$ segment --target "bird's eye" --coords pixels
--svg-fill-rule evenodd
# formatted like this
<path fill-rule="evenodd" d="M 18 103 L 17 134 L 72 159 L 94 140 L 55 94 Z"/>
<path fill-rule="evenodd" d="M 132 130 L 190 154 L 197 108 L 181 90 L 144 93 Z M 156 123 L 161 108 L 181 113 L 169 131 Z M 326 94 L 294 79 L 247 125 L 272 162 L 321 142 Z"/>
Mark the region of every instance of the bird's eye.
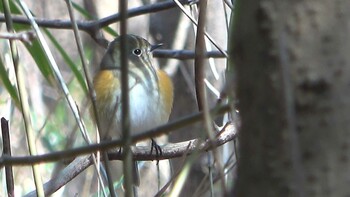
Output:
<path fill-rule="evenodd" d="M 141 49 L 134 49 L 133 52 L 134 55 L 139 56 L 143 53 L 142 52 Z"/>

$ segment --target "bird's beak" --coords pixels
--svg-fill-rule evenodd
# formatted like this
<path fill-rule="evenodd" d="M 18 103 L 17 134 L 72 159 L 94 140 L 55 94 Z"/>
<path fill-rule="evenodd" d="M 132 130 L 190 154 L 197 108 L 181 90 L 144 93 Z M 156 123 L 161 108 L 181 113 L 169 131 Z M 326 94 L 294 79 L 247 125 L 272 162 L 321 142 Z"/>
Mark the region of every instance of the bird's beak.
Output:
<path fill-rule="evenodd" d="M 161 43 L 159 44 L 151 45 L 150 51 L 152 52 L 156 49 L 164 45 Z"/>

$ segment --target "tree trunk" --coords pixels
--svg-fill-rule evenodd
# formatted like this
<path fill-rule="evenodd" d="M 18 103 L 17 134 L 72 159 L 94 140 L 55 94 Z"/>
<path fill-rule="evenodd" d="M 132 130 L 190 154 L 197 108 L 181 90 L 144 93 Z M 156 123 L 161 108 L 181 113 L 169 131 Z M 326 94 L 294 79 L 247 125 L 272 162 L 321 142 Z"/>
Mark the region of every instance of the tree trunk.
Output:
<path fill-rule="evenodd" d="M 240 133 L 240 156 L 238 168 L 238 176 L 235 192 L 236 196 L 318 196 L 350 196 L 350 167 L 349 163 L 350 149 L 350 99 L 349 85 L 350 81 L 350 1 L 344 0 L 321 0 L 317 1 L 301 0 L 296 1 L 276 0 L 245 0 L 237 2 L 233 38 L 234 47 L 231 53 L 235 66 L 235 71 L 237 79 L 237 92 L 242 123 Z"/>

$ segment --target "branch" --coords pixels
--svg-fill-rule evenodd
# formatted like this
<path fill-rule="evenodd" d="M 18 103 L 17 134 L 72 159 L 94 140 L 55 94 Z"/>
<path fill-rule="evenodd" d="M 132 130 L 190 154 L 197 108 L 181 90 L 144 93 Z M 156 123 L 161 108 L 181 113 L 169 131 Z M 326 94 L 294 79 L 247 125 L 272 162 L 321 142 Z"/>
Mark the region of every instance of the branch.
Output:
<path fill-rule="evenodd" d="M 202 143 L 198 143 L 203 140 L 195 139 L 183 142 L 175 143 L 171 143 L 161 146 L 162 154 L 160 155 L 154 152 L 151 153 L 151 146 L 138 146 L 133 149 L 134 160 L 150 161 L 157 160 L 162 160 L 175 158 L 182 157 L 186 152 L 188 156 L 189 155 L 198 150 L 203 151 L 207 151 L 211 150 L 215 147 L 220 146 L 232 140 L 236 137 L 237 131 L 235 126 L 231 123 L 232 124 L 227 124 L 224 128 L 214 140 L 212 143 L 208 140 Z M 109 158 L 113 160 L 121 160 L 121 155 L 116 152 L 120 150 L 115 150 L 109 154 Z"/>
<path fill-rule="evenodd" d="M 6 120 L 3 116 L 1 119 L 1 126 L 3 146 L 3 154 L 11 156 L 11 144 L 9 126 L 8 120 Z M 6 182 L 7 192 L 10 197 L 14 196 L 14 184 L 13 171 L 12 166 L 6 166 L 5 168 Z"/>
<path fill-rule="evenodd" d="M 119 13 L 117 13 L 98 20 L 82 21 L 78 21 L 76 22 L 79 29 L 89 34 L 96 42 L 105 47 L 107 47 L 108 43 L 99 33 L 100 29 L 118 21 L 120 21 L 121 17 Z M 142 6 L 135 8 L 129 9 L 127 15 L 128 18 L 138 16 L 143 14 L 152 13 L 164 10 L 173 8 L 178 6 L 171 0 L 166 1 Z M 71 29 L 72 25 L 71 20 L 50 20 L 39 18 L 34 18 L 36 23 L 41 27 L 60 29 Z M 13 23 L 30 25 L 30 21 L 26 17 L 19 15 L 12 16 Z M 194 3 L 190 0 L 182 0 L 181 3 L 186 4 Z M 0 22 L 5 22 L 6 20 L 4 15 L 0 15 Z"/>
<path fill-rule="evenodd" d="M 0 32 L 0 38 L 2 39 L 15 40 L 19 40 L 23 42 L 30 43 L 36 36 L 34 32 L 32 31 L 26 31 L 22 32 L 16 33 Z"/>
<path fill-rule="evenodd" d="M 202 152 L 211 150 L 214 147 L 220 146 L 234 139 L 237 135 L 237 130 L 233 124 L 227 124 L 224 128 L 213 142 L 207 141 L 200 143 L 199 139 L 190 140 L 185 142 L 181 142 L 162 146 L 162 155 L 158 155 L 154 152 L 151 153 L 151 146 L 141 146 L 133 147 L 133 156 L 134 160 L 161 160 L 174 158 L 181 157 L 185 154 L 189 155 L 198 150 L 202 151 Z M 50 195 L 59 189 L 66 184 L 83 171 L 88 167 L 93 164 L 91 156 L 85 156 L 83 157 L 78 157 L 73 161 L 56 177 L 44 184 L 45 196 Z M 123 160 L 123 152 L 118 149 L 114 149 L 108 153 L 110 160 Z M 35 190 L 26 195 L 27 197 L 35 195 Z"/>
<path fill-rule="evenodd" d="M 75 21 L 79 29 L 89 34 L 97 43 L 106 48 L 109 42 L 105 39 L 101 37 L 100 33 L 100 29 L 118 21 L 120 21 L 120 15 L 121 14 L 117 13 L 98 20 L 82 21 Z M 128 10 L 128 18 L 138 16 L 144 14 L 160 11 L 177 7 L 177 5 L 174 1 L 170 0 L 171 1 L 166 1 L 134 8 Z M 153 53 L 156 58 L 171 58 L 184 60 L 185 59 L 194 59 L 194 52 L 189 50 L 157 50 Z M 41 27 L 60 29 L 72 29 L 72 24 L 71 20 L 51 20 L 39 18 L 34 18 L 35 22 Z M 26 24 L 30 25 L 30 21 L 26 17 L 19 15 L 13 15 L 12 18 L 13 22 L 19 24 Z M 219 51 L 208 51 L 205 57 L 212 58 L 226 58 L 225 54 Z M 181 3 L 185 5 L 189 4 L 194 1 L 188 0 L 182 0 Z M 0 15 L 0 22 L 4 22 L 5 18 L 4 15 Z"/>
<path fill-rule="evenodd" d="M 195 52 L 191 50 L 176 50 L 162 49 L 158 49 L 153 52 L 154 57 L 159 58 L 171 58 L 184 60 L 187 59 L 194 59 L 195 57 Z M 222 53 L 219 51 L 209 51 L 204 54 L 205 59 L 206 58 L 226 58 L 226 56 Z"/>
<path fill-rule="evenodd" d="M 64 160 L 86 154 L 90 154 L 94 152 L 100 151 L 104 151 L 113 148 L 122 146 L 123 142 L 121 139 L 98 143 L 96 144 L 91 144 L 87 146 L 80 147 L 69 150 L 59 151 L 41 155 L 27 156 L 19 156 L 15 157 L 11 156 L 3 155 L 0 158 L 0 168 L 4 166 L 11 165 L 31 165 L 39 163 L 50 162 Z M 203 116 L 203 112 L 197 112 L 197 113 L 181 118 L 176 121 L 158 127 L 133 136 L 132 139 L 132 143 L 133 143 L 154 137 L 169 133 L 174 130 L 178 129 L 202 120 Z M 227 112 L 231 110 L 230 105 L 226 105 L 218 106 L 214 107 L 211 111 L 213 117 Z"/>
<path fill-rule="evenodd" d="M 128 18 L 138 16 L 144 14 L 156 12 L 177 7 L 175 3 L 171 0 L 166 1 L 142 6 L 134 8 L 128 10 Z M 121 14 L 117 13 L 98 20 L 82 21 L 77 21 L 78 28 L 84 31 L 91 31 L 95 28 L 99 28 L 107 26 L 120 20 L 120 15 Z M 51 20 L 39 18 L 34 18 L 36 23 L 41 27 L 53 28 L 58 29 L 71 29 L 72 25 L 71 20 Z M 30 25 L 30 21 L 25 17 L 21 15 L 12 15 L 13 23 Z M 187 0 L 180 1 L 184 4 L 189 4 L 193 1 Z M 0 15 L 0 22 L 5 22 L 5 18 L 4 15 Z"/>

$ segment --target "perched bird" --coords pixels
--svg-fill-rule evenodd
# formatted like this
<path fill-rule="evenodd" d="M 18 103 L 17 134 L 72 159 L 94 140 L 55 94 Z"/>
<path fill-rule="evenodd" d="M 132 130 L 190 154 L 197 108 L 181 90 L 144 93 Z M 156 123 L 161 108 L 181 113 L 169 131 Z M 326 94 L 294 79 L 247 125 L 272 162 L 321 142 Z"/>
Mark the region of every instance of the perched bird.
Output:
<path fill-rule="evenodd" d="M 96 94 L 96 103 L 97 115 L 100 126 L 100 132 L 101 140 L 119 139 L 122 135 L 121 124 L 122 117 L 121 102 L 121 75 L 128 74 L 129 98 L 130 129 L 131 135 L 136 134 L 158 126 L 167 123 L 173 104 L 173 85 L 169 76 L 163 71 L 155 67 L 153 62 L 152 51 L 160 45 L 152 45 L 146 40 L 138 36 L 132 35 L 125 35 L 127 46 L 128 73 L 121 73 L 120 50 L 121 38 L 119 37 L 110 43 L 100 65 L 100 69 L 95 75 L 93 83 Z M 139 180 L 134 180 L 135 184 L 139 184 Z"/>

